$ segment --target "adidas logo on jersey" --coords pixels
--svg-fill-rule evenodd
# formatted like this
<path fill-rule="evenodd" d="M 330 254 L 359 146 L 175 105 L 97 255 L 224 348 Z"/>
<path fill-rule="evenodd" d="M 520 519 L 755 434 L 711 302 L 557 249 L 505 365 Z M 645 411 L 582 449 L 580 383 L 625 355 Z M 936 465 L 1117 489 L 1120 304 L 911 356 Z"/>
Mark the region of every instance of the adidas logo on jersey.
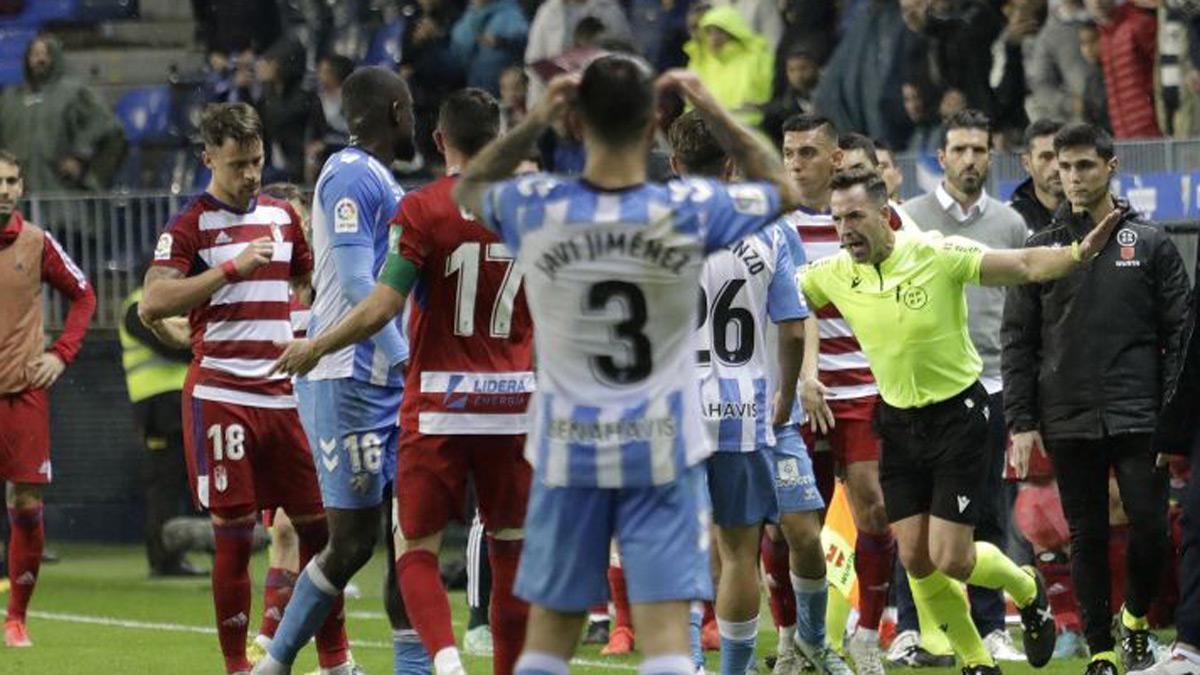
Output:
<path fill-rule="evenodd" d="M 14 584 L 24 586 L 31 586 L 35 584 L 36 580 L 36 576 L 32 571 L 27 571 L 12 581 Z"/>
<path fill-rule="evenodd" d="M 215 245 L 221 245 L 228 244 L 232 242 L 232 237 L 229 236 L 225 231 L 221 231 L 215 239 Z"/>
<path fill-rule="evenodd" d="M 239 613 L 222 621 L 220 625 L 228 627 L 237 627 L 239 628 L 248 625 L 248 618 L 244 612 L 239 612 Z"/>

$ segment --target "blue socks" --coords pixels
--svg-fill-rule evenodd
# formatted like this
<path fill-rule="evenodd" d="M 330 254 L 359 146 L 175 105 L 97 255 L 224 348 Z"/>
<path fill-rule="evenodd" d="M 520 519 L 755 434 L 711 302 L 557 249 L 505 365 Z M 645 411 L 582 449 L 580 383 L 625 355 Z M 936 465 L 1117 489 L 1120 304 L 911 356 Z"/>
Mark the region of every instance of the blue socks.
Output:
<path fill-rule="evenodd" d="M 412 628 L 393 630 L 394 675 L 429 675 L 433 669 L 432 662 L 416 631 Z"/>
<path fill-rule="evenodd" d="M 340 592 L 327 579 L 313 558 L 298 577 L 282 620 L 268 650 L 273 659 L 283 664 L 292 664 L 298 652 L 315 634 L 326 618 Z"/>
<path fill-rule="evenodd" d="M 717 620 L 720 637 L 720 662 L 722 675 L 744 675 L 754 659 L 755 648 L 758 629 L 758 616 L 746 621 L 737 622 L 723 620 L 718 616 Z"/>
<path fill-rule="evenodd" d="M 826 641 L 826 611 L 828 600 L 828 586 L 825 578 L 815 579 L 802 578 L 791 572 L 790 577 L 796 599 L 797 621 L 795 638 L 815 647 L 822 647 Z"/>

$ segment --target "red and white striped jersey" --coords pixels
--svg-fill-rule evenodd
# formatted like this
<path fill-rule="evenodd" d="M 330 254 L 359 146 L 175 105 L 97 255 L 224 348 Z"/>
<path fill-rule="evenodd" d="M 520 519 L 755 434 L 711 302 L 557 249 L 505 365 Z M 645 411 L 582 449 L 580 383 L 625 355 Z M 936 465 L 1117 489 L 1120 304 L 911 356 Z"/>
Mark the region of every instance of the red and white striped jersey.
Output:
<path fill-rule="evenodd" d="M 848 325 L 831 302 L 814 313 L 818 319 L 820 341 L 819 356 L 819 379 L 829 390 L 827 397 L 831 408 L 836 417 L 869 419 L 878 396 L 878 388 L 865 355 Z M 783 221 L 795 228 L 802 242 L 807 264 L 840 253 L 840 239 L 831 215 L 826 212 L 812 212 L 801 208 L 784 216 Z M 805 270 L 803 266 L 797 265 L 798 287 Z"/>
<path fill-rule="evenodd" d="M 288 202 L 260 195 L 248 211 L 238 210 L 205 193 L 195 198 L 177 215 L 157 243 L 154 265 L 174 268 L 191 277 L 235 258 L 252 240 L 266 236 L 274 239 L 273 259 L 242 280 L 225 285 L 189 313 L 194 358 L 188 382 L 194 398 L 264 408 L 295 408 L 291 379 L 284 375 L 267 375 L 281 351 L 276 342 L 285 343 L 293 338 L 289 280 L 312 272 L 312 256 L 300 229 L 300 220 Z"/>

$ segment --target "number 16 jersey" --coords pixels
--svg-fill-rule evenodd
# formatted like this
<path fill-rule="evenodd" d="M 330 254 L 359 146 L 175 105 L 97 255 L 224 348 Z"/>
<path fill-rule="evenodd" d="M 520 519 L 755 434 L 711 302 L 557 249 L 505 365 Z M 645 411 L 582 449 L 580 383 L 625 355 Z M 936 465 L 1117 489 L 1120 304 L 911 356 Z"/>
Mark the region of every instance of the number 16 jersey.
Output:
<path fill-rule="evenodd" d="M 450 196 L 456 177 L 444 177 L 405 196 L 393 221 L 391 252 L 411 261 L 419 271 L 412 289 L 409 324 L 410 359 L 400 422 L 405 431 L 431 435 L 519 435 L 527 432 L 527 407 L 534 384 L 532 369 L 532 328 L 520 274 L 511 251 L 494 233 L 461 213 Z"/>
<path fill-rule="evenodd" d="M 603 190 L 583 180 L 560 179 L 547 175 L 530 175 L 499 183 L 484 196 L 482 217 L 519 256 L 534 321 L 538 382 L 525 454 L 544 485 L 604 488 L 634 488 L 671 483 L 712 452 L 702 425 L 695 371 L 696 288 L 705 255 L 768 225 L 778 210 L 778 195 L 772 186 L 757 184 L 724 185 L 715 181 L 692 179 L 660 184 L 646 183 L 619 190 Z"/>

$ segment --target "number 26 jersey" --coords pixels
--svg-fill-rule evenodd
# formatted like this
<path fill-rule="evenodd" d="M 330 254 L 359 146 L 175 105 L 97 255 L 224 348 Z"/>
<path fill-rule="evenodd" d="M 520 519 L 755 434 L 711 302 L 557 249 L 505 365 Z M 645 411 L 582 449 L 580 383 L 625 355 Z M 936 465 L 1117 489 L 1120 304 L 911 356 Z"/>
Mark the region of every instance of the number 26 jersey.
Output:
<path fill-rule="evenodd" d="M 768 225 L 778 211 L 778 194 L 772 186 L 760 184 L 723 184 L 710 180 L 689 179 L 662 184 L 646 183 L 619 190 L 603 190 L 581 179 L 561 179 L 540 173 L 498 183 L 484 196 L 482 217 L 518 255 L 533 318 L 538 367 L 526 456 L 545 485 L 609 488 L 640 487 L 670 483 L 712 452 L 702 425 L 695 367 L 696 288 L 705 256 Z"/>

